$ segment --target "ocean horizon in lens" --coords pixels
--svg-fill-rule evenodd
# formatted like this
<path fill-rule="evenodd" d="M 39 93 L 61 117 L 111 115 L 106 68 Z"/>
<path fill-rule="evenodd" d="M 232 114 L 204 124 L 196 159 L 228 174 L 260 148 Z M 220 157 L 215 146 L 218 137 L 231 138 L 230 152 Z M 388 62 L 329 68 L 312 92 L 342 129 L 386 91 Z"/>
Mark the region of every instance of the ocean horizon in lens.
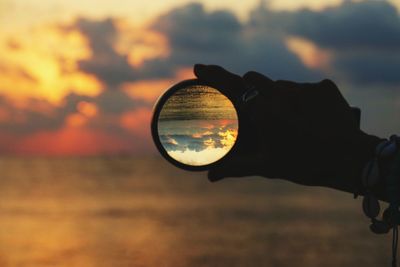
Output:
<path fill-rule="evenodd" d="M 159 137 L 162 144 L 169 156 L 178 161 L 187 165 L 198 166 L 207 165 L 217 161 L 226 155 L 232 148 L 236 141 L 238 130 L 238 121 L 236 111 L 230 100 L 223 95 L 217 90 L 207 86 L 189 86 L 178 91 L 167 100 L 160 114 L 158 124 Z"/>

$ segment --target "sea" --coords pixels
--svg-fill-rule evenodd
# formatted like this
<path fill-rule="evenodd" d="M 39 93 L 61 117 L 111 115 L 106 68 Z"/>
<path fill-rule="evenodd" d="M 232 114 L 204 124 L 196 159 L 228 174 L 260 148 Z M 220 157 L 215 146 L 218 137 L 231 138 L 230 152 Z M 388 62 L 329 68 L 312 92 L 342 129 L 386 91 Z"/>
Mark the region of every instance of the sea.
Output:
<path fill-rule="evenodd" d="M 0 157 L 0 267 L 174 267 L 189 266 L 193 267 L 294 266 L 335 266 L 390 266 L 391 246 L 391 235 L 378 236 L 369 232 L 369 222 L 361 212 L 361 199 L 354 200 L 352 195 L 324 188 L 299 186 L 283 180 L 258 177 L 232 178 L 213 183 L 208 181 L 206 172 L 189 172 L 178 169 L 157 156 L 106 156 L 92 157 L 42 158 L 36 157 Z"/>

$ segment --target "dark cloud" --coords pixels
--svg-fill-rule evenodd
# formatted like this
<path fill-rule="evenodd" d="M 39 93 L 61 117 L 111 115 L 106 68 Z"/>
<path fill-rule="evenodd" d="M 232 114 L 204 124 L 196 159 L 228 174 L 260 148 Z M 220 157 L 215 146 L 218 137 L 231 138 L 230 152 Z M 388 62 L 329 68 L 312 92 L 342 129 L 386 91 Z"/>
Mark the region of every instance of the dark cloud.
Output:
<path fill-rule="evenodd" d="M 190 67 L 195 63 L 216 64 L 221 65 L 232 71 L 242 74 L 250 70 L 259 71 L 274 79 L 285 79 L 301 81 L 313 81 L 325 78 L 344 79 L 358 85 L 379 84 L 400 84 L 400 77 L 396 71 L 400 65 L 399 59 L 396 55 L 400 53 L 400 18 L 395 7 L 386 1 L 364 1 L 360 2 L 344 1 L 341 5 L 320 11 L 302 10 L 289 12 L 271 10 L 261 4 L 251 12 L 249 21 L 243 23 L 231 12 L 224 10 L 207 12 L 202 4 L 194 3 L 173 9 L 157 18 L 151 25 L 151 29 L 162 33 L 168 40 L 170 53 L 167 57 L 163 57 L 147 60 L 138 68 L 134 68 L 128 63 L 126 55 L 119 54 L 114 47 L 119 34 L 114 19 L 92 21 L 80 18 L 75 25 L 88 39 L 93 55 L 90 59 L 79 62 L 81 70 L 95 75 L 110 88 L 117 88 L 122 82 L 146 79 L 171 78 L 179 68 Z M 310 69 L 288 48 L 285 42 L 288 36 L 299 36 L 310 40 L 319 46 L 329 50 L 333 56 L 329 71 Z"/>
<path fill-rule="evenodd" d="M 310 40 L 320 47 L 327 49 L 332 53 L 332 60 L 329 72 L 324 75 L 337 79 L 350 82 L 361 87 L 372 85 L 392 86 L 400 84 L 400 76 L 398 71 L 400 67 L 400 17 L 395 7 L 386 1 L 364 1 L 360 2 L 344 1 L 341 5 L 320 11 L 302 10 L 291 12 L 272 11 L 264 7 L 259 8 L 251 13 L 249 24 L 262 35 L 266 35 L 270 33 L 299 36 Z"/>
<path fill-rule="evenodd" d="M 152 24 L 151 29 L 159 32 L 166 36 L 168 40 L 170 48 L 170 55 L 166 58 L 159 58 L 146 61 L 141 68 L 141 77 L 170 77 L 175 73 L 178 68 L 193 66 L 197 62 L 210 62 L 226 65 L 232 65 L 232 62 L 237 60 L 234 56 L 238 48 L 242 26 L 237 19 L 232 13 L 225 11 L 219 11 L 207 13 L 201 4 L 193 3 L 172 10 L 156 19 Z"/>
<path fill-rule="evenodd" d="M 196 63 L 217 64 L 237 73 L 242 74 L 250 70 L 260 71 L 274 79 L 285 79 L 301 81 L 312 81 L 328 77 L 333 78 L 338 84 L 350 84 L 352 93 L 348 93 L 350 99 L 355 100 L 365 98 L 360 104 L 365 106 L 372 102 L 361 93 L 371 86 L 373 92 L 367 93 L 375 100 L 383 88 L 400 88 L 400 17 L 394 6 L 385 1 L 364 1 L 360 2 L 344 1 L 341 5 L 321 11 L 300 10 L 288 12 L 270 10 L 262 5 L 255 8 L 251 13 L 248 21 L 242 22 L 231 12 L 223 10 L 210 12 L 205 10 L 201 4 L 191 4 L 173 9 L 155 19 L 150 28 L 162 34 L 168 39 L 170 53 L 165 57 L 146 60 L 142 66 L 135 68 L 128 63 L 127 56 L 117 51 L 115 47 L 121 33 L 117 27 L 116 20 L 111 18 L 100 20 L 79 19 L 69 28 L 78 29 L 87 39 L 92 55 L 89 59 L 79 61 L 78 66 L 81 71 L 94 75 L 104 84 L 104 91 L 99 95 L 94 97 L 71 94 L 67 96 L 61 106 L 56 107 L 43 100 L 29 100 L 29 108 L 22 110 L 15 107 L 6 99 L 0 96 L 0 108 L 7 111 L 7 116 L 11 119 L 0 121 L 0 129 L 4 132 L 23 134 L 44 130 L 54 130 L 62 127 L 68 115 L 78 112 L 77 106 L 82 100 L 95 104 L 99 110 L 99 118 L 93 120 L 87 127 L 109 131 L 117 131 L 122 136 L 132 136 L 116 123 L 122 113 L 141 107 L 148 107 L 148 103 L 130 98 L 121 88 L 121 83 L 147 79 L 171 78 L 179 68 L 190 67 Z M 288 36 L 299 36 L 313 42 L 319 47 L 327 49 L 333 55 L 327 72 L 310 69 L 293 53 L 288 49 L 285 41 Z M 389 105 L 391 109 L 384 114 L 391 114 L 393 110 L 398 110 L 399 94 L 392 90 L 390 96 L 381 96 L 379 103 L 374 102 L 375 108 L 367 109 L 367 120 L 373 121 L 371 129 L 378 125 L 382 117 L 379 112 Z M 35 78 L 22 69 L 10 69 L 0 65 L 0 71 L 5 75 L 16 75 L 22 79 L 36 82 Z M 204 149 L 205 136 L 186 146 L 196 151 Z M 215 135 L 216 147 L 219 137 Z M 385 129 L 391 129 L 388 122 Z"/>
<path fill-rule="evenodd" d="M 360 2 L 344 1 L 342 5 L 324 10 L 319 12 L 306 10 L 300 11 L 294 14 L 293 24 L 290 27 L 290 31 L 307 38 L 313 41 L 323 47 L 337 49 L 372 49 L 377 50 L 381 49 L 385 50 L 390 49 L 400 51 L 400 18 L 396 8 L 391 4 L 385 1 L 364 1 Z"/>
<path fill-rule="evenodd" d="M 360 52 L 355 51 L 349 55 L 344 53 L 337 52 L 333 61 L 333 65 L 338 72 L 342 75 L 344 79 L 352 82 L 357 85 L 362 86 L 380 85 L 383 86 L 400 86 L 400 53 L 384 52 L 386 51 L 368 53 L 364 51 Z"/>
<path fill-rule="evenodd" d="M 16 134 L 27 134 L 39 131 L 55 130 L 62 127 L 68 115 L 78 112 L 77 105 L 82 101 L 92 102 L 95 98 L 74 94 L 73 93 L 66 96 L 61 106 L 55 106 L 47 101 L 39 99 L 31 98 L 27 100 L 26 108 L 22 109 L 17 107 L 8 99 L 0 95 L 0 108 L 1 108 L 7 111 L 7 120 L 0 123 L 0 128 L 2 131 L 9 132 Z"/>
<path fill-rule="evenodd" d="M 72 114 L 79 113 L 78 106 L 79 102 L 86 102 L 95 104 L 99 111 L 99 117 L 96 122 L 88 126 L 98 128 L 107 129 L 110 125 L 107 118 L 112 118 L 116 123 L 112 123 L 113 127 L 119 127 L 118 121 L 118 117 L 125 112 L 132 111 L 140 107 L 149 107 L 148 103 L 133 99 L 127 95 L 124 91 L 116 90 L 107 90 L 97 96 L 93 97 L 72 93 L 66 96 L 60 106 L 55 106 L 47 101 L 33 98 L 29 99 L 25 109 L 21 109 L 15 106 L 7 99 L 0 95 L 0 109 L 6 112 L 7 120 L 0 122 L 0 130 L 17 134 L 25 134 L 40 131 L 55 130 L 61 128 L 64 124 L 67 117 Z"/>
<path fill-rule="evenodd" d="M 292 23 L 288 28 L 289 32 L 309 39 L 322 47 L 330 49 L 333 54 L 333 58 L 332 67 L 339 77 L 360 86 L 377 85 L 400 85 L 400 77 L 399 73 L 400 65 L 400 17 L 395 7 L 386 1 L 365 1 L 359 2 L 345 1 L 342 5 L 319 12 L 309 11 L 305 10 L 293 14 Z"/>
<path fill-rule="evenodd" d="M 179 68 L 190 67 L 196 63 L 217 64 L 240 74 L 253 70 L 261 72 L 275 79 L 285 79 L 301 81 L 315 81 L 327 77 L 339 79 L 343 78 L 358 85 L 377 84 L 387 84 L 391 85 L 400 83 L 400 76 L 396 72 L 400 64 L 397 55 L 400 51 L 400 17 L 395 7 L 386 1 L 344 1 L 341 5 L 320 11 L 313 11 L 305 9 L 294 11 L 274 11 L 261 4 L 252 11 L 247 22 L 240 22 L 233 13 L 223 10 L 207 12 L 202 4 L 194 3 L 175 8 L 155 19 L 150 28 L 163 34 L 168 39 L 170 54 L 166 57 L 162 57 L 146 60 L 140 67 L 135 68 L 128 63 L 127 56 L 116 51 L 115 46 L 120 34 L 115 19 L 91 20 L 80 18 L 75 22 L 74 27 L 79 29 L 87 39 L 92 51 L 92 58 L 78 62 L 82 71 L 94 75 L 110 89 L 118 88 L 121 83 L 137 80 L 167 78 L 173 77 Z M 286 46 L 286 38 L 290 36 L 299 36 L 310 40 L 320 47 L 330 50 L 333 56 L 329 71 L 310 69 Z"/>
<path fill-rule="evenodd" d="M 398 119 L 400 112 L 400 90 L 389 90 L 389 88 L 378 86 L 371 86 L 360 89 L 359 87 L 352 87 L 348 85 L 343 87 L 343 92 L 347 100 L 355 106 L 360 107 L 362 111 L 361 124 L 362 129 L 368 133 L 383 137 L 387 137 L 395 133 L 395 134 L 400 133 L 400 124 Z"/>
<path fill-rule="evenodd" d="M 206 13 L 201 4 L 193 3 L 180 8 L 175 9 L 159 17 L 152 26 L 152 29 L 156 30 L 165 34 L 168 38 L 171 46 L 178 49 L 193 51 L 199 51 L 213 54 L 215 50 L 220 51 L 227 48 L 233 47 L 240 37 L 241 25 L 233 13 L 226 11 L 218 11 Z"/>
<path fill-rule="evenodd" d="M 319 73 L 306 67 L 295 54 L 288 50 L 281 35 L 275 34 L 262 34 L 254 27 L 239 22 L 235 15 L 227 11 L 206 12 L 201 4 L 193 3 L 173 10 L 161 16 L 153 23 L 152 28 L 165 35 L 169 41 L 171 53 L 168 58 L 152 60 L 145 62 L 141 73 L 146 76 L 150 74 L 157 76 L 170 76 L 178 68 L 191 66 L 195 63 L 217 64 L 239 73 L 243 73 L 249 70 L 256 70 L 267 74 L 276 79 L 285 79 L 312 80 L 322 77 Z"/>
<path fill-rule="evenodd" d="M 118 90 L 107 90 L 92 100 L 99 108 L 102 112 L 107 113 L 116 114 L 120 114 L 127 111 L 135 109 L 141 106 L 148 106 L 149 104 L 140 100 L 135 100 L 128 96 L 124 91 Z"/>
<path fill-rule="evenodd" d="M 6 118 L 0 124 L 0 130 L 4 132 L 10 132 L 16 134 L 25 134 L 45 129 L 56 129 L 60 127 L 63 123 L 63 119 L 53 110 L 53 106 L 45 100 L 30 99 L 28 104 L 29 108 L 23 110 L 16 107 L 10 102 L 11 101 L 0 94 L 0 109 L 6 112 Z"/>
<path fill-rule="evenodd" d="M 271 34 L 284 36 L 288 31 L 293 22 L 296 12 L 282 11 L 271 10 L 261 0 L 260 4 L 250 11 L 249 18 L 247 22 L 248 27 L 255 33 L 263 35 L 269 35 Z"/>
<path fill-rule="evenodd" d="M 79 68 L 83 71 L 94 75 L 108 87 L 113 88 L 118 87 L 121 83 L 135 80 L 134 70 L 130 64 L 128 63 L 127 56 L 119 54 L 115 49 L 115 44 L 119 33 L 115 25 L 115 21 L 110 18 L 98 21 L 83 19 L 85 18 L 81 18 L 76 21 L 74 26 L 86 37 L 92 52 L 92 55 L 90 59 L 79 61 Z"/>

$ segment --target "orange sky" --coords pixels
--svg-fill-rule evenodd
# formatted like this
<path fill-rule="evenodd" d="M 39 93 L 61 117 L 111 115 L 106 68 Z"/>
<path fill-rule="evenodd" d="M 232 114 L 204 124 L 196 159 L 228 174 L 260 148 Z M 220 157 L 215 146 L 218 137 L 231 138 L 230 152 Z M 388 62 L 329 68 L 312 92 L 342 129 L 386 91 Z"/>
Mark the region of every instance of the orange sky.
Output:
<path fill-rule="evenodd" d="M 160 14 L 191 1 L 182 0 L 170 1 L 157 0 L 149 1 L 122 1 L 118 4 L 114 1 L 85 1 L 71 0 L 67 1 L 45 0 L 41 1 L 29 0 L 0 0 L 0 74 L 0 153 L 59 155 L 88 155 L 153 151 L 149 131 L 151 108 L 158 96 L 173 83 L 193 76 L 190 68 L 178 69 L 169 78 L 129 81 L 115 86 L 140 106 L 118 112 L 105 112 L 92 99 L 104 93 L 111 86 L 91 73 L 83 71 L 79 64 L 89 60 L 94 56 L 93 46 L 85 35 L 73 25 L 79 16 L 99 20 L 110 17 L 116 18 L 115 25 L 118 35 L 112 41 L 113 50 L 133 68 L 140 69 L 142 62 L 148 59 L 163 57 L 171 53 L 168 43 L 164 36 L 149 29 L 148 25 Z M 293 38 L 286 41 L 289 49 L 300 57 L 304 64 L 312 68 L 324 68 L 330 56 L 329 52 L 319 48 L 306 40 Z M 260 1 L 216 1 L 208 0 L 203 2 L 207 10 L 226 8 L 232 10 L 240 19 L 245 20 L 248 13 Z M 269 1 L 271 8 L 282 9 L 294 9 L 304 7 L 310 7 L 316 9 L 339 4 L 340 0 L 321 1 L 316 0 Z M 82 99 L 71 103 L 66 100 L 77 96 Z M 400 0 L 392 1 L 399 6 Z M 103 58 L 103 62 L 107 63 L 108 58 Z"/>
<path fill-rule="evenodd" d="M 23 133 L 11 129 L 15 125 L 23 127 L 30 118 L 28 114 L 33 111 L 49 117 L 58 115 L 52 114 L 66 105 L 65 97 L 71 94 L 90 97 L 94 97 L 106 90 L 105 84 L 94 75 L 81 71 L 78 66 L 79 61 L 90 58 L 93 53 L 84 35 L 76 29 L 63 30 L 63 27 L 69 27 L 81 12 L 77 11 L 75 17 L 72 13 L 70 18 L 59 20 L 53 18 L 49 21 L 44 17 L 43 22 L 36 22 L 32 25 L 26 25 L 24 20 L 29 21 L 29 16 L 18 21 L 7 22 L 16 30 L 2 28 L 0 32 L 0 56 L 3 60 L 0 64 L 0 95 L 3 100 L 3 106 L 0 102 L 0 123 L 6 124 L 0 130 L 0 153 L 59 155 L 91 155 L 115 153 L 124 153 L 151 150 L 149 126 L 151 115 L 151 106 L 160 94 L 175 82 L 192 76 L 189 70 L 179 70 L 175 76 L 168 79 L 131 82 L 123 84 L 120 89 L 126 92 L 128 97 L 148 102 L 147 107 L 125 111 L 116 115 L 102 114 L 94 103 L 82 101 L 75 103 L 75 109 L 61 117 L 57 127 L 31 129 L 27 126 Z M 143 59 L 155 57 L 168 53 L 168 48 L 163 36 L 147 30 L 142 26 L 138 26 L 126 19 L 120 19 L 118 24 L 119 36 L 115 43 L 115 50 L 127 56 L 128 62 L 133 66 L 139 67 Z M 31 6 L 30 1 L 19 1 L 17 5 L 7 5 L 7 2 L 2 2 L 3 7 L 19 8 L 13 12 L 19 13 L 24 6 Z M 107 130 L 115 126 L 127 131 L 123 133 L 117 133 Z M 92 127 L 90 123 L 104 123 L 103 129 Z M 76 7 L 68 4 L 71 13 L 80 7 L 76 0 Z M 107 16 L 99 5 L 94 5 L 103 15 Z M 51 1 L 42 1 L 52 5 Z M 6 126 L 11 122 L 13 126 Z M 104 9 L 109 5 L 104 4 Z"/>

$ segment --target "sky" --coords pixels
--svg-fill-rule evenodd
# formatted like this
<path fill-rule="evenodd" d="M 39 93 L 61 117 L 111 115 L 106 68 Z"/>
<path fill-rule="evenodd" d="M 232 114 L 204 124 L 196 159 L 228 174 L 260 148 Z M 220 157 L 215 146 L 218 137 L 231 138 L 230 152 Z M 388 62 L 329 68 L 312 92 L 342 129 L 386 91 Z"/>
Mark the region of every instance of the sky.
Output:
<path fill-rule="evenodd" d="M 400 0 L 385 1 L 295 0 L 204 1 L 166 0 L 141 1 L 71 0 L 0 0 L 0 155 L 48 155 L 52 156 L 122 154 L 150 154 L 156 152 L 150 136 L 150 122 L 153 105 L 160 94 L 176 82 L 193 77 L 192 68 L 195 63 L 217 64 L 241 75 L 250 70 L 258 71 L 274 79 L 316 82 L 328 77 L 337 84 L 349 103 L 362 108 L 362 127 L 366 132 L 384 137 L 400 131 Z"/>

